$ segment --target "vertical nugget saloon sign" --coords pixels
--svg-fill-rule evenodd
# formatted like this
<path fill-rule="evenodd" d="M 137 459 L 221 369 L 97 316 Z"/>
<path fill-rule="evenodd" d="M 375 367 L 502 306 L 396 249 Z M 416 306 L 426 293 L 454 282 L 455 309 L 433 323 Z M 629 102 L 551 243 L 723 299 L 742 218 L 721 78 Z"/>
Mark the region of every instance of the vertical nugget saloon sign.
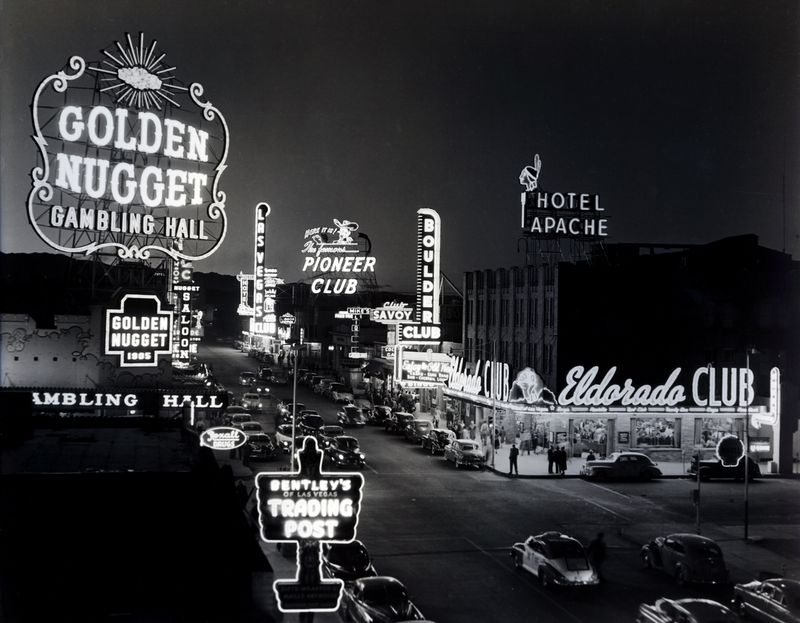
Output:
<path fill-rule="evenodd" d="M 155 41 L 146 43 L 141 33 L 135 42 L 130 37 L 102 51 L 99 60 L 88 62 L 80 56 L 72 56 L 65 68 L 43 79 L 34 93 L 32 104 L 33 137 L 38 149 L 38 165 L 31 171 L 32 187 L 27 199 L 28 218 L 41 239 L 54 249 L 68 253 L 114 252 L 121 258 L 148 259 L 154 250 L 177 259 L 199 260 L 210 256 L 223 241 L 226 229 L 225 193 L 219 190 L 219 180 L 227 165 L 228 129 L 222 114 L 204 98 L 201 83 L 181 84 Z"/>
<path fill-rule="evenodd" d="M 286 612 L 334 611 L 339 607 L 343 582 L 339 579 L 322 580 L 320 550 L 321 542 L 350 542 L 355 539 L 364 481 L 362 474 L 345 472 L 327 473 L 321 471 L 321 455 L 315 437 L 305 437 L 303 449 L 297 453 L 300 471 L 291 473 L 284 472 L 258 473 L 256 480 L 261 536 L 267 542 L 298 542 L 297 560 L 298 568 L 295 580 L 276 580 L 273 586 L 280 610 Z"/>

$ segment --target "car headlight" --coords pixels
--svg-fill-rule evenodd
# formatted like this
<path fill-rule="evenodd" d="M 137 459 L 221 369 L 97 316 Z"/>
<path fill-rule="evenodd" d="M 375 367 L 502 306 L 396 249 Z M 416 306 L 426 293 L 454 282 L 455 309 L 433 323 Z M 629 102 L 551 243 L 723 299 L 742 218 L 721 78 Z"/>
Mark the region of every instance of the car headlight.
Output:
<path fill-rule="evenodd" d="M 338 453 L 337 455 L 340 460 L 344 460 L 345 457 L 344 456 L 342 453 Z"/>
<path fill-rule="evenodd" d="M 359 457 L 362 460 L 366 459 L 365 458 L 365 454 L 361 453 L 360 452 Z"/>

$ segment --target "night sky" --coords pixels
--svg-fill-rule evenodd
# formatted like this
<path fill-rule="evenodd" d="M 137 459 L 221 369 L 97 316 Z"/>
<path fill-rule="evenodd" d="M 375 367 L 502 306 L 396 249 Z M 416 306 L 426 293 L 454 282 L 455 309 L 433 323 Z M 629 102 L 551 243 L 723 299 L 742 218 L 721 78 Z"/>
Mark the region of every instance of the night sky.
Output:
<path fill-rule="evenodd" d="M 267 256 L 287 281 L 299 279 L 304 229 L 331 225 L 334 218 L 356 220 L 373 242 L 378 282 L 400 291 L 414 287 L 416 208 L 435 208 L 442 217 L 443 271 L 458 284 L 464 270 L 524 264 L 524 254 L 518 253 L 520 172 L 539 153 L 543 165 L 539 180 L 546 189 L 598 193 L 610 221 L 608 242 L 704 243 L 735 234 L 756 233 L 764 246 L 800 255 L 799 179 L 800 98 L 798 5 L 797 1 L 542 1 L 496 2 L 355 1 L 213 2 L 163 0 L 42 2 L 3 0 L 0 31 L 2 57 L 0 227 L 3 252 L 48 251 L 27 222 L 25 203 L 36 158 L 29 108 L 36 85 L 77 53 L 89 61 L 128 32 L 154 39 L 182 81 L 203 83 L 206 97 L 224 113 L 230 129 L 229 168 L 221 179 L 231 224 L 226 241 L 213 257 L 196 263 L 196 270 L 232 274 L 252 271 L 252 226 L 254 205 L 263 200 L 272 205 Z"/>

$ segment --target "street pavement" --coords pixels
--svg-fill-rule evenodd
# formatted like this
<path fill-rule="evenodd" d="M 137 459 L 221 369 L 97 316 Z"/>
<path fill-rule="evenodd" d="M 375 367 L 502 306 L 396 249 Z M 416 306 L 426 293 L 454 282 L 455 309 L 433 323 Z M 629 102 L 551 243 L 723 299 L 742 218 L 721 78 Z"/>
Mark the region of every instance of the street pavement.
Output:
<path fill-rule="evenodd" d="M 506 474 L 507 444 L 497 457 L 498 471 L 462 471 L 377 426 L 351 430 L 367 455 L 366 482 L 358 535 L 371 553 L 378 572 L 401 579 L 424 614 L 439 623 L 504 622 L 509 620 L 572 621 L 591 623 L 633 619 L 639 604 L 663 597 L 709 597 L 724 602 L 730 599 L 730 588 L 678 587 L 672 578 L 640 569 L 639 548 L 654 537 L 676 532 L 696 532 L 695 509 L 691 497 L 695 482 L 678 476 L 684 473 L 684 465 L 659 465 L 670 478 L 647 483 L 593 483 L 574 477 L 582 461 L 572 459 L 567 477 L 547 476 L 545 457 L 520 455 L 520 469 L 528 459 L 546 475 L 536 478 L 509 478 Z M 702 485 L 700 532 L 720 542 L 735 582 L 773 574 L 800 577 L 800 481 L 770 476 L 750 485 L 750 540 L 744 541 L 742 518 L 743 484 L 719 481 Z M 583 591 L 542 589 L 532 575 L 514 570 L 509 553 L 512 543 L 546 530 L 562 530 L 586 543 L 602 530 L 609 547 L 609 558 L 604 569 L 607 580 L 600 588 Z M 297 399 L 319 412 L 328 423 L 334 423 L 337 406 L 301 387 Z M 294 564 L 280 555 L 273 544 L 261 544 L 275 570 L 274 577 L 293 577 Z M 257 368 L 257 362 L 234 350 L 223 355 L 230 372 Z M 258 418 L 269 431 L 274 425 L 272 414 L 277 398 L 291 398 L 292 387 L 276 388 L 276 399 Z M 288 468 L 288 456 L 252 467 L 269 471 Z M 324 614 L 314 620 L 337 621 L 336 614 Z"/>

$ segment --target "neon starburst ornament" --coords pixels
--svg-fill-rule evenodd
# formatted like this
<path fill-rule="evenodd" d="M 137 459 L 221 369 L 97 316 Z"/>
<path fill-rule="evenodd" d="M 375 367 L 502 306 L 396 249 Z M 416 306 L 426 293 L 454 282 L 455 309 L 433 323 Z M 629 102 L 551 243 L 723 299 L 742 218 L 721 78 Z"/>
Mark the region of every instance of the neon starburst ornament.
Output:
<path fill-rule="evenodd" d="M 115 97 L 117 103 L 146 109 L 155 108 L 160 110 L 165 101 L 177 107 L 181 105 L 171 96 L 177 91 L 187 91 L 187 88 L 173 83 L 175 77 L 171 74 L 176 68 L 163 62 L 166 53 L 158 55 L 156 51 L 157 41 L 154 39 L 147 50 L 145 46 L 143 33 L 139 33 L 138 46 L 133 43 L 130 34 L 126 34 L 127 48 L 119 42 L 115 42 L 117 50 L 113 55 L 108 49 L 102 52 L 107 58 L 102 61 L 103 67 L 88 67 L 88 69 L 111 77 L 100 78 L 101 83 L 107 83 L 99 92 L 108 92 Z"/>

